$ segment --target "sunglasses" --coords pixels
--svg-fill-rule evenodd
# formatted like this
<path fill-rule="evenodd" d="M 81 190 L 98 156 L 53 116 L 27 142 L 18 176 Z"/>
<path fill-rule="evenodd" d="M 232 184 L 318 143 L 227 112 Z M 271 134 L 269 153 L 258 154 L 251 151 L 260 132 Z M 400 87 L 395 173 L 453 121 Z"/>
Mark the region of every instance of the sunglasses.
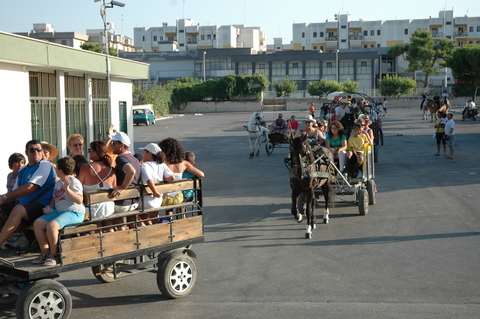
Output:
<path fill-rule="evenodd" d="M 43 149 L 40 147 L 36 148 L 30 148 L 27 150 L 31 153 L 40 152 L 42 152 Z"/>
<path fill-rule="evenodd" d="M 79 144 L 74 144 L 71 146 L 78 147 L 80 146 L 81 147 L 84 145 L 81 143 L 77 143 Z"/>
<path fill-rule="evenodd" d="M 111 141 L 112 145 L 117 145 L 122 143 L 118 141 L 112 141 L 112 143 Z"/>

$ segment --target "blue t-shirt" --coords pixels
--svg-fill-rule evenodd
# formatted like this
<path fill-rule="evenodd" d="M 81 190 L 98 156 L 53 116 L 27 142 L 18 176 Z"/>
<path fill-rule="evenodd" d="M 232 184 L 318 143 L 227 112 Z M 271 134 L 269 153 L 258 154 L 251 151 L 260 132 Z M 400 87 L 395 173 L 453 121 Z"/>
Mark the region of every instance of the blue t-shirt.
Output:
<path fill-rule="evenodd" d="M 183 192 L 184 198 L 193 198 L 194 194 L 194 189 L 189 189 L 191 190 L 184 190 Z M 183 173 L 182 178 L 192 178 L 196 177 L 195 175 L 186 170 Z"/>
<path fill-rule="evenodd" d="M 49 162 L 43 160 L 38 163 L 31 166 L 27 165 L 22 167 L 17 176 L 17 180 L 14 189 L 27 184 L 30 183 L 40 186 L 40 188 L 29 194 L 17 199 L 19 204 L 25 204 L 35 202 L 45 206 L 49 205 L 53 197 L 55 181 L 55 177 L 56 175 L 52 166 Z"/>

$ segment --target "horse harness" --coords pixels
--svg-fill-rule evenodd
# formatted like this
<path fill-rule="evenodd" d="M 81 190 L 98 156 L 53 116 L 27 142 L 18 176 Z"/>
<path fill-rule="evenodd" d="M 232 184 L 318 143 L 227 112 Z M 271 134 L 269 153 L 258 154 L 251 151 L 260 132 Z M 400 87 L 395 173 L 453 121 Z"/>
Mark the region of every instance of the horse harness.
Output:
<path fill-rule="evenodd" d="M 315 160 L 313 159 L 315 152 L 311 148 L 309 144 L 308 144 L 306 155 L 302 157 L 302 155 L 298 153 L 298 163 L 294 163 L 297 161 L 293 161 L 292 168 L 300 169 L 300 176 L 291 173 L 292 177 L 301 179 L 308 178 L 319 178 L 324 179 L 331 180 L 331 174 L 327 172 L 312 171 L 311 168 L 317 165 L 318 162 L 321 161 L 320 165 L 326 165 L 328 168 L 330 165 L 330 161 L 328 157 L 323 154 L 319 155 Z M 306 162 L 307 157 L 309 158 L 311 163 Z"/>

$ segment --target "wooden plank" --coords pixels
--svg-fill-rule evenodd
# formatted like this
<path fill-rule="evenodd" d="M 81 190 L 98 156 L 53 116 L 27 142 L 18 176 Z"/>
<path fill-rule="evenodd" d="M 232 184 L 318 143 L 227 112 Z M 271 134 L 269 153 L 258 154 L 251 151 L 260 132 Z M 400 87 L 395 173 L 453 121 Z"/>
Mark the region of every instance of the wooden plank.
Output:
<path fill-rule="evenodd" d="M 165 244 L 171 243 L 172 239 L 170 236 L 170 223 L 161 223 L 157 224 L 139 228 L 138 236 L 138 240 L 140 244 L 139 249 L 143 249 L 157 246 Z"/>
<path fill-rule="evenodd" d="M 79 232 L 83 232 L 90 231 L 98 227 L 97 226 L 96 224 L 88 224 L 86 225 L 82 225 L 71 228 L 65 229 L 63 232 L 63 234 L 69 234 Z"/>
<path fill-rule="evenodd" d="M 203 235 L 202 216 L 196 216 L 192 217 L 173 221 L 172 226 L 173 242 L 199 237 Z"/>
<path fill-rule="evenodd" d="M 195 188 L 195 185 L 193 180 L 187 180 L 183 181 L 174 183 L 166 183 L 156 184 L 155 187 L 159 193 L 165 193 L 178 191 L 187 190 Z M 151 194 L 149 187 L 146 187 L 145 190 L 146 193 Z"/>
<path fill-rule="evenodd" d="M 60 244 L 60 248 L 63 253 L 67 253 L 66 252 L 85 249 L 93 247 L 97 247 L 96 248 L 98 252 L 100 249 L 100 241 L 99 234 L 95 234 L 93 235 L 89 235 L 66 239 L 61 239 Z"/>
<path fill-rule="evenodd" d="M 133 187 L 127 189 L 123 191 L 121 195 L 117 197 L 111 197 L 109 191 L 87 192 L 84 197 L 84 204 L 86 205 L 105 202 L 106 201 L 118 200 L 134 198 L 140 197 L 140 188 L 138 187 Z"/>
<path fill-rule="evenodd" d="M 107 233 L 102 234 L 104 238 L 101 238 L 101 253 L 103 257 L 110 256 L 131 251 L 137 250 L 137 236 L 136 231 L 132 229 L 127 229 L 129 230 L 118 231 Z"/>
<path fill-rule="evenodd" d="M 98 247 L 91 247 L 91 248 L 79 250 L 74 250 L 66 252 L 61 254 L 62 260 L 62 264 L 64 265 L 86 261 L 94 259 L 100 258 L 101 256 L 99 252 Z"/>

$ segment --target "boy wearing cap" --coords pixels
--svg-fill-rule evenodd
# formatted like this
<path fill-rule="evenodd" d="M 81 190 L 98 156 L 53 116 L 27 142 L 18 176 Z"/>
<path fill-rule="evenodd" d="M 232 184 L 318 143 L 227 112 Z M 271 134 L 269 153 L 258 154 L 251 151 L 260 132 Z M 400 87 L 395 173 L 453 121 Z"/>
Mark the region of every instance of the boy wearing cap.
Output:
<path fill-rule="evenodd" d="M 156 189 L 154 184 L 165 181 L 169 182 L 174 180 L 173 173 L 168 166 L 164 163 L 165 155 L 157 144 L 151 143 L 140 149 L 143 150 L 144 163 L 141 166 L 141 181 L 143 185 L 148 185 L 153 195 L 144 196 L 144 209 L 157 208 L 161 206 L 162 202 L 162 193 L 159 193 Z"/>
<path fill-rule="evenodd" d="M 140 165 L 138 161 L 129 150 L 129 147 L 131 143 L 130 138 L 123 132 L 119 132 L 111 137 L 112 141 L 111 144 L 113 153 L 118 155 L 115 161 L 115 170 L 117 177 L 117 185 L 112 192 L 112 196 L 117 197 L 126 189 L 130 186 L 137 184 L 140 180 Z M 135 210 L 138 206 L 138 199 L 126 199 L 115 201 L 115 213 Z"/>

